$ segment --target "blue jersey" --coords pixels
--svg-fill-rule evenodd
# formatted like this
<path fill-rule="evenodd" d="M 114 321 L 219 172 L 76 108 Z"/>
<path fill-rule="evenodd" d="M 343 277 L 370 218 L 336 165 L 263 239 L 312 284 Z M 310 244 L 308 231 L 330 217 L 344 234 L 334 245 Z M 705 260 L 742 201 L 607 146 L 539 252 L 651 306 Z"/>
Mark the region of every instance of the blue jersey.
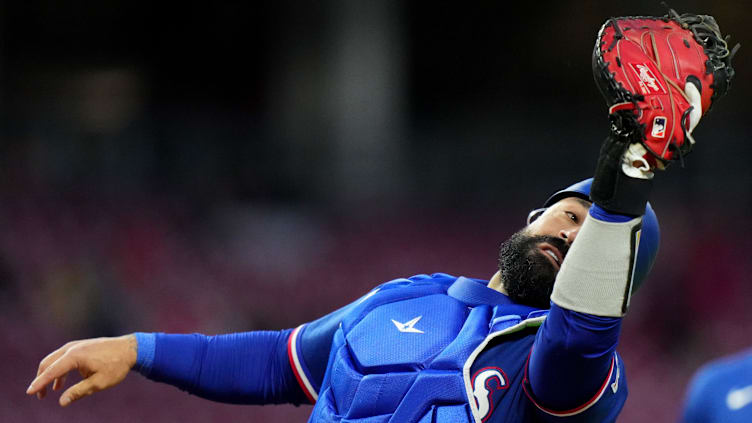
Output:
<path fill-rule="evenodd" d="M 383 285 L 356 302 L 318 321 L 297 328 L 289 338 L 289 359 L 301 388 L 316 405 L 309 422 L 524 422 L 540 421 L 607 422 L 615 420 L 624 403 L 627 393 L 623 364 L 615 352 L 609 351 L 605 368 L 597 370 L 595 388 L 585 388 L 583 400 L 563 409 L 536 400 L 536 393 L 548 389 L 545 385 L 570 386 L 573 391 L 584 389 L 578 381 L 558 380 L 555 374 L 531 387 L 529 373 L 532 352 L 538 347 L 544 349 L 551 338 L 566 337 L 560 312 L 547 321 L 548 311 L 515 304 L 505 295 L 486 287 L 486 282 L 441 274 L 396 280 Z M 593 380 L 593 374 L 581 374 L 582 380 Z"/>
<path fill-rule="evenodd" d="M 213 336 L 197 334 L 136 334 L 139 346 L 136 370 L 153 380 L 171 384 L 189 392 L 216 401 L 247 404 L 292 403 L 315 402 L 310 422 L 477 422 L 614 422 L 627 396 L 624 366 L 615 351 L 622 319 L 596 316 L 565 309 L 552 302 L 550 310 L 540 310 L 513 303 L 507 296 L 487 287 L 486 281 L 436 274 L 395 280 L 378 287 L 363 298 L 324 317 L 293 330 L 248 332 Z"/>
<path fill-rule="evenodd" d="M 706 365 L 697 372 L 692 381 L 689 388 L 682 420 L 685 423 L 721 423 L 752 422 L 752 350 L 748 350 L 740 354 L 714 361 Z"/>

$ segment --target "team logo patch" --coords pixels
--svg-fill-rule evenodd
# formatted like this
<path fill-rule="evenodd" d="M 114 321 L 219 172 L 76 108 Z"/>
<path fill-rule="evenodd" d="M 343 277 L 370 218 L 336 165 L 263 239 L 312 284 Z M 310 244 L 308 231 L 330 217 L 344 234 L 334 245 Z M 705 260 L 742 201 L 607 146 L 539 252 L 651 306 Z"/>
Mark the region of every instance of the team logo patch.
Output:
<path fill-rule="evenodd" d="M 637 82 L 643 95 L 647 95 L 661 93 L 666 93 L 664 88 L 656 76 L 654 72 L 647 63 L 629 63 L 630 67 L 636 76 L 637 78 Z"/>
<path fill-rule="evenodd" d="M 500 399 L 493 395 L 497 392 L 508 388 L 508 383 L 507 376 L 501 368 L 495 367 L 486 367 L 477 371 L 471 378 L 472 382 L 473 393 L 479 413 L 483 423 L 487 420 L 493 412 L 495 403 Z"/>
<path fill-rule="evenodd" d="M 662 116 L 656 116 L 653 121 L 652 132 L 651 130 L 651 135 L 656 138 L 665 138 L 666 126 L 667 118 Z"/>

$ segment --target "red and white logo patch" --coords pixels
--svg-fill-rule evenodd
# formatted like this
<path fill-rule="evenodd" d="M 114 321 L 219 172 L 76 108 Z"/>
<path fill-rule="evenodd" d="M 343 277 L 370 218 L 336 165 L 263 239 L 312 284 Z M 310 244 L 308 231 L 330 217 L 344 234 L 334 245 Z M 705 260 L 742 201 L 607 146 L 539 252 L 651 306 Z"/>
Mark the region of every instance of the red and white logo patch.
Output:
<path fill-rule="evenodd" d="M 661 93 L 666 93 L 665 89 L 656 75 L 649 63 L 629 63 L 630 67 L 637 78 L 637 82 L 643 95 L 647 95 Z"/>
<path fill-rule="evenodd" d="M 666 117 L 661 116 L 657 116 L 653 119 L 653 123 L 651 133 L 652 137 L 657 138 L 664 138 L 666 131 L 666 124 L 667 120 Z"/>
<path fill-rule="evenodd" d="M 484 423 L 489 418 L 494 409 L 494 393 L 501 390 L 508 388 L 507 376 L 501 368 L 495 367 L 486 367 L 477 371 L 471 378 L 472 382 L 473 394 L 475 398 L 479 414 Z"/>

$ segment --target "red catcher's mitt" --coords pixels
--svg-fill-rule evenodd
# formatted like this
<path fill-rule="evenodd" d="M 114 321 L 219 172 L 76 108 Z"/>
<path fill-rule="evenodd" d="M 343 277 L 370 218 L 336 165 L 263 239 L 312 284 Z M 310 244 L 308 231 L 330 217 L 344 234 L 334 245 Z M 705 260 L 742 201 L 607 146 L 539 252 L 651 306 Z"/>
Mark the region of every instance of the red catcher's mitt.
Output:
<path fill-rule="evenodd" d="M 615 134 L 632 137 L 647 149 L 639 161 L 650 166 L 650 169 L 663 168 L 670 161 L 680 159 L 692 149 L 694 141 L 690 133 L 710 106 L 728 91 L 734 72 L 730 62 L 739 45 L 729 52 L 727 41 L 722 36 L 714 17 L 705 15 L 679 14 L 669 8 L 669 15 L 662 17 L 629 17 L 611 18 L 600 28 L 593 55 L 593 70 L 596 83 L 609 106 L 612 129 Z"/>

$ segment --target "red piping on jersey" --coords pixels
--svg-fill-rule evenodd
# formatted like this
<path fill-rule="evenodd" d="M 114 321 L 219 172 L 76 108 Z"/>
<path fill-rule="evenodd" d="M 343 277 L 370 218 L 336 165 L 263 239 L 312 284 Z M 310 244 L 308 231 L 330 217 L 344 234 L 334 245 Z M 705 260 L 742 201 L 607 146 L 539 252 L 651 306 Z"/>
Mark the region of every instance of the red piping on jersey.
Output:
<path fill-rule="evenodd" d="M 614 368 L 616 364 L 615 354 L 612 358 L 611 365 L 607 376 L 603 384 L 593 397 L 580 406 L 568 410 L 560 411 L 549 409 L 538 404 L 527 387 L 529 383 L 528 374 L 528 368 L 530 356 L 532 352 L 532 348 L 531 351 L 528 355 L 525 366 L 524 376 L 522 384 L 523 390 L 530 401 L 541 410 L 549 414 L 556 416 L 563 417 L 578 414 L 591 406 L 598 401 L 605 391 L 612 376 Z"/>
<path fill-rule="evenodd" d="M 296 379 L 300 387 L 308 399 L 311 404 L 315 404 L 316 401 L 306 387 L 295 363 L 293 355 L 294 354 L 293 349 L 292 343 L 293 339 L 297 336 L 303 326 L 301 325 L 292 332 L 289 337 L 287 343 L 287 348 L 289 363 L 292 369 Z"/>

